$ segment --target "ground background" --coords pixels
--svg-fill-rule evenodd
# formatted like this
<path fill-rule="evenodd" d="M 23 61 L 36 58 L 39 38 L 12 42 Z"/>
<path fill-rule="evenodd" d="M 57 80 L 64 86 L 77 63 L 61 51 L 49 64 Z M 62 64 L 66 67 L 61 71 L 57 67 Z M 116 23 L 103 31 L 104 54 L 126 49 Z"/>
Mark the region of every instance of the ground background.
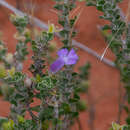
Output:
<path fill-rule="evenodd" d="M 84 51 L 79 49 L 80 62 L 79 60 L 78 65 L 79 66 L 85 64 L 88 60 L 91 64 L 90 86 L 90 89 L 89 96 L 86 96 L 86 94 L 82 94 L 81 97 L 88 102 L 89 106 L 91 106 L 86 112 L 82 112 L 80 115 L 80 119 L 82 126 L 83 130 L 89 130 L 90 121 L 89 118 L 89 110 L 91 110 L 91 107 L 94 107 L 95 111 L 94 130 L 108 130 L 108 129 L 111 125 L 112 121 L 116 121 L 117 120 L 118 110 L 118 89 L 120 84 L 119 82 L 120 78 L 118 70 L 115 69 L 106 65 L 92 56 L 88 54 Z M 85 7 L 84 3 L 80 4 L 78 2 L 78 6 L 79 6 L 83 9 L 79 20 L 76 25 L 76 29 L 78 32 L 78 34 L 75 39 L 85 45 L 86 45 L 101 54 L 106 46 L 106 44 L 100 32 L 97 28 L 97 25 L 102 25 L 105 21 L 99 19 L 98 16 L 101 14 L 93 7 Z M 48 23 L 48 20 L 53 23 L 57 24 L 57 15 L 51 10 L 53 6 L 54 2 L 51 0 L 18 0 L 21 2 L 21 6 L 30 9 L 31 7 L 32 6 L 26 4 L 26 2 L 31 2 L 36 5 L 35 6 L 34 15 L 38 18 L 47 23 Z M 9 18 L 10 11 L 0 6 L 0 29 L 3 33 L 3 39 L 6 43 L 8 47 L 10 52 L 14 52 L 15 50 L 16 41 L 14 40 L 13 36 L 16 30 L 15 29 L 9 21 L 8 16 Z M 9 105 L 7 102 L 3 101 L 1 96 L 0 101 L 0 116 L 7 116 L 9 112 Z M 106 56 L 104 56 L 110 59 L 110 60 L 114 60 L 114 56 L 110 50 L 108 50 Z M 127 0 L 123 0 L 125 1 L 120 5 L 124 12 L 126 12 L 127 4 Z M 16 0 L 5 0 L 7 1 L 11 4 L 15 6 L 16 6 Z M 31 62 L 26 60 L 25 65 L 25 70 L 28 66 L 28 62 Z M 125 112 L 122 116 L 122 122 L 120 123 L 124 123 Z M 78 130 L 76 125 L 74 125 L 72 129 Z"/>

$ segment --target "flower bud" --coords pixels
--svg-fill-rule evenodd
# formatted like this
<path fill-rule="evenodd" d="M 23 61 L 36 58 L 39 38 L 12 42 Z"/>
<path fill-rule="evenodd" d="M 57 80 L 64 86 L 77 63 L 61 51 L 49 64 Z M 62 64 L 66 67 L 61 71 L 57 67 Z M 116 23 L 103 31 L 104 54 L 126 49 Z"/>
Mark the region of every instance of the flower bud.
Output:
<path fill-rule="evenodd" d="M 16 15 L 12 14 L 10 15 L 10 19 L 13 23 L 15 21 L 16 17 Z"/>
<path fill-rule="evenodd" d="M 56 29 L 55 28 L 54 24 L 49 24 L 48 31 L 48 33 L 54 33 Z"/>
<path fill-rule="evenodd" d="M 118 130 L 122 127 L 120 125 L 114 122 L 112 122 L 112 127 L 114 130 Z"/>
<path fill-rule="evenodd" d="M 31 79 L 27 77 L 25 80 L 25 85 L 27 86 L 31 86 L 32 81 L 31 80 Z"/>
<path fill-rule="evenodd" d="M 1 92 L 5 100 L 8 100 L 10 96 L 14 90 L 14 86 L 9 86 L 8 84 L 4 83 L 3 83 L 0 88 L 1 88 Z"/>
<path fill-rule="evenodd" d="M 4 46 L 2 45 L 0 45 L 0 50 L 4 49 Z"/>
<path fill-rule="evenodd" d="M 18 33 L 17 32 L 14 36 L 15 39 L 19 41 L 25 41 L 26 40 L 25 36 L 22 36 Z"/>
<path fill-rule="evenodd" d="M 26 28 L 23 33 L 24 36 L 30 37 L 31 35 L 31 31 L 30 30 Z"/>
<path fill-rule="evenodd" d="M 16 70 L 21 71 L 22 71 L 23 67 L 23 64 L 21 63 L 17 63 Z"/>
<path fill-rule="evenodd" d="M 85 101 L 84 100 L 81 100 L 77 103 L 77 107 L 79 111 L 85 111 L 87 109 L 87 105 Z"/>
<path fill-rule="evenodd" d="M 13 120 L 9 120 L 8 122 L 4 122 L 2 126 L 4 130 L 10 130 L 14 129 L 14 124 Z"/>
<path fill-rule="evenodd" d="M 7 72 L 3 64 L 1 64 L 0 67 L 0 78 L 5 78 L 7 76 Z"/>
<path fill-rule="evenodd" d="M 84 80 L 84 81 L 81 82 L 80 86 L 79 91 L 84 93 L 85 92 L 88 90 L 89 86 L 89 82 Z"/>
<path fill-rule="evenodd" d="M 25 119 L 21 116 L 18 115 L 18 122 L 20 123 L 24 123 L 25 121 Z"/>
<path fill-rule="evenodd" d="M 7 63 L 12 64 L 14 60 L 13 58 L 13 54 L 12 53 L 8 53 L 5 58 L 6 62 L 9 62 Z"/>
<path fill-rule="evenodd" d="M 13 67 L 9 70 L 8 71 L 9 76 L 11 76 L 12 77 L 15 73 L 15 68 Z"/>

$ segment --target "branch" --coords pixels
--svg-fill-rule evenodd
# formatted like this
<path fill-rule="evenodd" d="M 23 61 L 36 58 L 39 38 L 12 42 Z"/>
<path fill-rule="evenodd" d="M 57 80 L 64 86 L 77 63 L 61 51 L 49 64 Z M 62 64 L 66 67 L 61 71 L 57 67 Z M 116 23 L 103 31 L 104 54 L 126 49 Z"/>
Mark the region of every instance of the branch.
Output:
<path fill-rule="evenodd" d="M 1 5 L 9 9 L 13 12 L 21 16 L 25 16 L 26 15 L 31 19 L 32 19 L 34 24 L 39 27 L 43 29 L 48 30 L 48 28 L 47 24 L 46 24 L 40 20 L 25 13 L 24 13 L 21 11 L 17 9 L 11 5 L 6 2 L 2 0 L 0 0 L 0 5 Z M 100 58 L 101 60 L 101 57 L 98 53 L 84 45 L 79 42 L 75 41 L 77 40 L 72 40 L 72 44 L 80 48 L 88 53 L 93 56 L 97 58 L 97 59 L 101 61 Z M 109 66 L 114 67 L 115 67 L 115 64 L 111 61 L 105 58 L 104 59 L 103 57 L 102 62 Z M 59 37 L 59 34 L 57 33 L 54 34 Z"/>
<path fill-rule="evenodd" d="M 34 115 L 30 108 L 29 103 L 27 103 L 27 110 L 34 121 L 38 121 L 39 120 L 37 116 Z"/>
<path fill-rule="evenodd" d="M 81 122 L 78 116 L 76 119 L 78 126 L 78 130 L 83 130 Z"/>

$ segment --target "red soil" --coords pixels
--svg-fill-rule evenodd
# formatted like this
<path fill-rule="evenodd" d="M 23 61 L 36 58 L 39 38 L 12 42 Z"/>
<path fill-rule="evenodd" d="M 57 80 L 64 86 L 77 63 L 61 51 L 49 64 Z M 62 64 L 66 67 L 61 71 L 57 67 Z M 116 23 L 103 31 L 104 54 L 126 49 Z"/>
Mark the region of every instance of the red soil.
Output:
<path fill-rule="evenodd" d="M 117 120 L 118 110 L 118 89 L 120 85 L 119 81 L 120 79 L 119 73 L 117 69 L 111 67 L 106 65 L 92 56 L 88 54 L 84 51 L 80 49 L 79 50 L 78 54 L 79 52 L 80 60 L 77 66 L 80 66 L 86 63 L 88 60 L 91 64 L 90 89 L 89 96 L 86 96 L 86 94 L 81 95 L 81 98 L 85 100 L 89 103 L 88 107 L 93 105 L 94 103 L 95 111 L 94 130 L 106 130 L 110 127 L 112 122 Z M 97 25 L 100 25 L 105 22 L 101 20 L 97 17 L 101 14 L 93 7 L 85 7 L 84 3 L 80 4 L 78 2 L 78 7 L 81 7 L 82 11 L 79 19 L 76 25 L 76 30 L 78 30 L 78 34 L 75 39 L 85 45 L 91 48 L 101 54 L 106 46 L 106 44 L 100 32 L 97 28 Z M 10 52 L 14 52 L 15 48 L 16 42 L 13 37 L 14 33 L 16 30 L 15 29 L 9 21 L 8 18 L 10 11 L 2 7 L 0 9 L 0 19 L 1 17 L 0 25 L 0 29 L 3 33 L 3 40 L 6 42 Z M 47 23 L 49 21 L 54 23 L 57 24 L 57 15 L 52 11 L 54 2 L 50 0 L 32 0 L 36 5 L 35 16 Z M 83 128 L 83 130 L 89 130 L 89 124 L 90 124 L 88 111 L 80 113 L 80 121 Z M 9 112 L 9 104 L 1 99 L 0 97 L 0 116 L 7 116 Z M 114 56 L 110 50 L 108 50 L 106 56 L 104 57 L 110 58 L 108 59 L 114 60 Z M 127 6 L 127 1 L 121 4 L 122 7 L 126 8 Z M 14 1 L 10 0 L 6 0 L 11 4 L 16 5 Z M 122 118 L 122 123 L 124 123 L 125 116 L 124 112 Z M 26 61 L 24 66 L 28 67 L 28 62 L 30 62 L 31 61 Z M 77 125 L 77 123 L 72 129 L 78 130 Z M 91 111 L 91 108 L 87 109 Z M 24 0 L 23 4 L 24 2 L 27 0 Z"/>

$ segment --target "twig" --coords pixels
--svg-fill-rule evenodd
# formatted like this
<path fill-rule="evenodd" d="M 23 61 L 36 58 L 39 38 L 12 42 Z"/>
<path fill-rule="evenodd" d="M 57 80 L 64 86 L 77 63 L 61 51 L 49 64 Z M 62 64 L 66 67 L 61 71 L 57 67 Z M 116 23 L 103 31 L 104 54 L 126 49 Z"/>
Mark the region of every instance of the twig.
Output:
<path fill-rule="evenodd" d="M 21 3 L 20 5 L 19 0 L 16 0 L 16 8 L 20 10 L 21 6 L 20 7 Z"/>
<path fill-rule="evenodd" d="M 120 82 L 118 89 L 118 95 L 119 93 L 118 100 L 118 109 L 117 122 L 118 123 L 120 124 L 120 122 L 122 111 L 122 107 L 123 105 L 121 100 L 122 98 L 121 86 L 122 87 Z"/>
<path fill-rule="evenodd" d="M 90 106 L 88 113 L 89 111 L 89 119 L 88 123 L 89 123 L 90 130 L 94 130 L 95 128 L 94 127 L 95 113 L 95 105 L 93 104 L 89 104 Z"/>
<path fill-rule="evenodd" d="M 79 118 L 80 117 L 76 118 L 77 124 L 78 124 L 78 128 L 79 130 L 83 130 L 82 125 Z"/>
<path fill-rule="evenodd" d="M 90 88 L 89 88 L 87 93 L 85 94 L 87 94 L 88 106 L 89 106 L 86 112 L 88 112 L 88 122 L 87 122 L 90 130 L 95 130 L 94 121 L 95 123 L 96 114 L 95 116 L 96 110 L 95 109 L 95 105 L 92 94 L 90 90 Z"/>
<path fill-rule="evenodd" d="M 95 57 L 99 60 L 101 59 L 101 57 L 98 53 L 84 45 L 79 42 L 75 41 L 77 40 L 72 40 L 72 44 L 82 49 L 91 55 Z M 11 5 L 6 2 L 2 0 L 0 0 L 0 5 L 1 5 L 9 9 L 13 12 L 19 15 L 24 16 L 28 14 L 21 12 L 23 11 L 20 11 Z M 45 23 L 38 19 L 29 15 L 28 15 L 30 19 L 32 19 L 34 24 L 39 27 L 43 29 L 48 30 L 48 27 Z M 115 64 L 111 61 L 105 58 L 103 58 L 102 61 L 104 63 L 107 65 L 112 66 L 110 67 L 115 67 Z M 58 33 L 55 33 L 55 35 L 59 37 Z"/>
<path fill-rule="evenodd" d="M 27 102 L 27 110 L 34 121 L 38 121 L 38 117 L 34 115 L 30 108 L 29 104 Z"/>

